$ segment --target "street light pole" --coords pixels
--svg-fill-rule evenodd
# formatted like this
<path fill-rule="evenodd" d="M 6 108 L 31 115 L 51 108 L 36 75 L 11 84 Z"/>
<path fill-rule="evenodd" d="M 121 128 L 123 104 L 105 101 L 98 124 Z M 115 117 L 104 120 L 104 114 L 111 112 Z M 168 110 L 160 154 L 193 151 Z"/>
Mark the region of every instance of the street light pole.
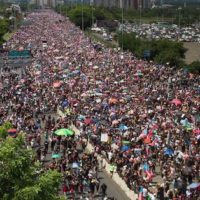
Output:
<path fill-rule="evenodd" d="M 83 11 L 83 0 L 81 0 L 82 2 L 82 7 L 81 5 L 82 9 L 82 31 L 84 31 L 84 24 Z"/>
<path fill-rule="evenodd" d="M 140 10 L 140 23 L 139 21 L 141 27 L 141 14 L 142 4 L 142 0 L 140 0 L 140 6 L 139 4 Z"/>
<path fill-rule="evenodd" d="M 14 29 L 16 32 L 17 28 L 17 19 L 16 10 L 14 8 Z"/>
<path fill-rule="evenodd" d="M 66 3 L 65 10 L 65 12 L 66 18 L 68 13 L 67 10 L 69 5 L 68 4 L 68 0 Z"/>
<path fill-rule="evenodd" d="M 122 53 L 123 51 L 124 46 L 123 42 L 124 36 L 123 38 L 124 34 L 124 11 L 123 0 L 122 2 Z"/>
<path fill-rule="evenodd" d="M 179 31 L 180 29 L 180 24 L 181 12 L 182 8 L 180 7 L 178 8 L 179 14 Z"/>
<path fill-rule="evenodd" d="M 91 4 L 92 8 L 92 28 L 94 24 L 94 11 L 93 0 L 92 2 L 92 6 Z"/>

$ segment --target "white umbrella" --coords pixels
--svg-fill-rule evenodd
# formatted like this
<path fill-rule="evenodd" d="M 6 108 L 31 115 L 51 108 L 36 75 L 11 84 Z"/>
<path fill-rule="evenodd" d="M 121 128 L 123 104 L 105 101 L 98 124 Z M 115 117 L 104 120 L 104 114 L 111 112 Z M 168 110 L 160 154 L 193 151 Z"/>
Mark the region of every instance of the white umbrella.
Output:
<path fill-rule="evenodd" d="M 75 162 L 72 164 L 72 167 L 73 169 L 80 168 L 79 165 L 79 163 Z"/>

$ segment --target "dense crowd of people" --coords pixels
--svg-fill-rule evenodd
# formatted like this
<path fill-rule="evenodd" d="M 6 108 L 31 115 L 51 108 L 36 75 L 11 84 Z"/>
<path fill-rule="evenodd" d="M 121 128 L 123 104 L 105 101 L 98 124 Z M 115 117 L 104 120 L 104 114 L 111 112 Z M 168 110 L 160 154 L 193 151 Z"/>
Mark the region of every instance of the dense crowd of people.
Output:
<path fill-rule="evenodd" d="M 45 150 L 37 149 L 38 158 L 43 162 L 48 151 L 54 154 L 61 154 L 61 158 L 53 158 L 49 167 L 64 172 L 65 176 L 63 182 L 63 192 L 74 191 L 82 191 L 86 181 L 89 185 L 90 191 L 94 194 L 94 186 L 98 189 L 97 166 L 96 154 L 99 154 L 106 158 L 111 164 L 116 166 L 116 170 L 126 183 L 130 189 L 138 193 L 140 199 L 196 199 L 199 194 L 200 156 L 199 152 L 200 140 L 200 121 L 199 110 L 200 102 L 199 75 L 190 73 L 182 69 L 170 68 L 135 58 L 133 54 L 128 52 L 121 52 L 115 49 L 99 48 L 77 27 L 64 17 L 52 11 L 31 13 L 27 18 L 31 23 L 21 27 L 5 45 L 6 50 L 17 49 L 30 49 L 33 56 L 33 64 L 22 69 L 21 73 L 13 72 L 8 69 L 1 74 L 0 85 L 1 97 L 0 114 L 2 122 L 11 121 L 16 128 L 27 133 L 30 146 L 34 147 L 35 144 L 41 144 L 41 138 L 45 136 L 44 142 Z M 71 137 L 57 137 L 54 133 L 57 129 L 69 127 L 73 123 L 80 131 L 80 135 Z M 86 138 L 93 144 L 95 152 L 89 155 L 84 153 Z M 63 118 L 56 116 L 57 109 L 61 110 L 67 116 Z M 153 184 L 156 180 L 156 189 Z M 102 136 L 107 136 L 103 141 Z M 72 166 L 72 171 L 67 166 Z"/>

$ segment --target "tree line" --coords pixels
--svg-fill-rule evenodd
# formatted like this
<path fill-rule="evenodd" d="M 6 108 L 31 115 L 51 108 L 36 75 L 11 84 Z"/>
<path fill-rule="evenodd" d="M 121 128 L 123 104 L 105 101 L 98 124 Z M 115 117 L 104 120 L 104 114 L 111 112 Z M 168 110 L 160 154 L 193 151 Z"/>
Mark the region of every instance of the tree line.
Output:
<path fill-rule="evenodd" d="M 148 40 L 144 39 L 136 38 L 136 35 L 133 33 L 124 33 L 123 37 L 122 39 L 120 33 L 118 38 L 119 44 L 121 47 L 123 43 L 123 46 L 125 50 L 129 50 L 134 53 L 137 57 L 141 58 L 145 58 L 145 57 L 150 60 L 154 60 L 156 62 L 160 64 L 164 64 L 168 63 L 171 66 L 178 65 L 182 65 L 184 57 L 186 50 L 183 46 L 183 43 L 171 41 L 165 39 L 157 40 Z M 145 56 L 145 51 L 149 51 L 148 55 Z"/>
<path fill-rule="evenodd" d="M 120 47 L 122 47 L 123 45 L 124 50 L 128 50 L 134 53 L 137 57 L 149 60 L 153 60 L 155 63 L 162 64 L 166 64 L 170 66 L 183 67 L 189 71 L 192 72 L 199 73 L 200 71 L 200 62 L 196 61 L 188 65 L 184 62 L 185 54 L 185 52 L 188 50 L 184 47 L 182 42 L 178 42 L 172 41 L 166 39 L 154 40 L 150 40 L 137 38 L 135 34 L 133 33 L 124 33 L 122 38 L 122 36 L 120 32 L 118 35 L 118 39 Z"/>
<path fill-rule="evenodd" d="M 3 37 L 9 30 L 9 20 L 7 18 L 3 18 L 1 19 L 0 20 L 0 45 L 2 45 L 4 41 Z"/>
<path fill-rule="evenodd" d="M 180 24 L 183 26 L 190 25 L 196 22 L 200 22 L 200 14 L 199 10 L 200 8 L 196 7 L 188 7 L 179 9 L 178 7 L 173 7 L 171 8 L 159 8 L 139 10 L 130 9 L 124 10 L 124 20 L 131 22 L 133 22 L 137 21 L 141 18 L 143 20 L 151 22 L 156 22 L 160 20 L 162 21 L 164 19 L 170 23 Z M 93 7 L 88 5 L 83 5 L 83 8 L 79 3 L 77 6 L 61 5 L 57 5 L 55 9 L 56 9 L 56 11 L 60 12 L 65 15 L 68 15 L 70 19 L 75 21 L 76 22 L 80 20 L 80 16 L 82 13 L 82 8 L 84 17 L 85 27 L 91 27 L 92 15 L 93 12 L 94 19 L 97 20 L 116 20 L 121 21 L 122 19 L 122 9 L 118 8 Z"/>

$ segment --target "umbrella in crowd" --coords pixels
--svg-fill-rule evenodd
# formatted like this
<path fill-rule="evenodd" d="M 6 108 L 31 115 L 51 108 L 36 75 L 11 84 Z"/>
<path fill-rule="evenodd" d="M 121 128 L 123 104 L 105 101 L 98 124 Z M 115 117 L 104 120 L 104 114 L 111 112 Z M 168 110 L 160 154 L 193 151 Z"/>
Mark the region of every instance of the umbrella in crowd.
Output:
<path fill-rule="evenodd" d="M 61 136 L 71 136 L 75 133 L 73 131 L 69 129 L 66 129 L 62 128 L 64 129 L 60 129 L 56 131 L 55 130 L 55 134 Z"/>
<path fill-rule="evenodd" d="M 10 129 L 7 131 L 9 136 L 12 137 L 16 137 L 17 129 Z"/>
<path fill-rule="evenodd" d="M 85 118 L 84 122 L 87 126 L 88 125 L 92 123 L 92 120 L 89 118 Z"/>
<path fill-rule="evenodd" d="M 120 131 L 124 131 L 128 130 L 128 127 L 126 125 L 122 124 L 120 124 L 119 129 Z"/>
<path fill-rule="evenodd" d="M 164 151 L 164 155 L 172 156 L 174 153 L 174 151 L 170 148 L 166 148 Z"/>
<path fill-rule="evenodd" d="M 57 159 L 61 158 L 61 155 L 59 154 L 53 154 L 52 157 L 53 158 Z"/>
<path fill-rule="evenodd" d="M 0 88 L 1 92 L 0 118 L 1 124 L 9 120 L 17 130 L 21 130 L 26 133 L 27 145 L 32 148 L 43 146 L 41 139 L 45 133 L 46 143 L 44 152 L 40 149 L 36 150 L 38 161 L 43 160 L 45 155 L 50 151 L 56 160 L 52 160 L 49 167 L 63 173 L 68 186 L 67 191 L 74 191 L 74 182 L 77 182 L 78 189 L 82 187 L 82 182 L 76 173 L 71 174 L 72 179 L 67 179 L 68 168 L 74 163 L 74 169 L 79 168 L 81 162 L 81 169 L 86 169 L 82 175 L 87 182 L 85 185 L 91 186 L 89 177 L 96 168 L 97 164 L 95 155 L 99 154 L 104 157 L 117 167 L 117 172 L 131 189 L 140 188 L 140 198 L 147 197 L 147 190 L 150 194 L 152 187 L 152 182 L 169 182 L 170 188 L 158 184 L 157 191 L 150 196 L 155 197 L 170 194 L 171 186 L 173 191 L 173 197 L 167 196 L 168 199 L 180 198 L 183 192 L 185 196 L 185 181 L 188 186 L 198 178 L 199 149 L 200 139 L 199 131 L 200 123 L 198 112 L 199 108 L 199 74 L 191 75 L 180 68 L 173 68 L 138 59 L 131 52 L 121 51 L 117 49 L 106 48 L 102 45 L 100 51 L 94 48 L 94 43 L 86 37 L 82 31 L 63 16 L 49 10 L 42 12 L 34 12 L 26 17 L 32 22 L 31 26 L 22 26 L 5 45 L 7 50 L 19 49 L 22 45 L 25 49 L 28 43 L 32 43 L 33 63 L 23 68 L 20 74 L 12 69 L 9 73 L 5 69 L 1 74 Z M 87 156 L 83 152 L 88 140 L 94 147 L 91 155 Z M 180 188 L 174 188 L 175 173 L 178 177 Z M 42 52 L 40 46 L 44 39 L 48 44 Z M 69 128 L 62 127 L 73 127 L 77 134 L 73 138 L 74 132 Z M 151 174 L 159 174 L 159 179 L 154 179 Z M 144 163 L 148 164 L 148 170 L 142 167 Z M 173 83 L 173 87 L 168 88 L 169 82 Z M 184 172 L 191 171 L 189 176 Z M 54 152 L 59 152 L 59 156 Z"/>
<path fill-rule="evenodd" d="M 182 102 L 178 99 L 174 99 L 170 102 L 176 105 L 177 106 L 182 104 Z"/>
<path fill-rule="evenodd" d="M 126 151 L 130 149 L 130 147 L 126 145 L 125 145 L 121 147 L 121 151 Z"/>
<path fill-rule="evenodd" d="M 76 169 L 80 168 L 80 164 L 76 162 L 72 163 L 72 168 L 75 169 Z"/>
<path fill-rule="evenodd" d="M 128 145 L 132 142 L 124 140 L 121 142 L 125 145 Z"/>
<path fill-rule="evenodd" d="M 10 129 L 6 132 L 11 133 L 16 133 L 17 131 L 17 129 Z"/>
<path fill-rule="evenodd" d="M 191 189 L 199 189 L 200 191 L 200 183 L 193 183 L 191 184 L 186 188 L 190 190 Z"/>

